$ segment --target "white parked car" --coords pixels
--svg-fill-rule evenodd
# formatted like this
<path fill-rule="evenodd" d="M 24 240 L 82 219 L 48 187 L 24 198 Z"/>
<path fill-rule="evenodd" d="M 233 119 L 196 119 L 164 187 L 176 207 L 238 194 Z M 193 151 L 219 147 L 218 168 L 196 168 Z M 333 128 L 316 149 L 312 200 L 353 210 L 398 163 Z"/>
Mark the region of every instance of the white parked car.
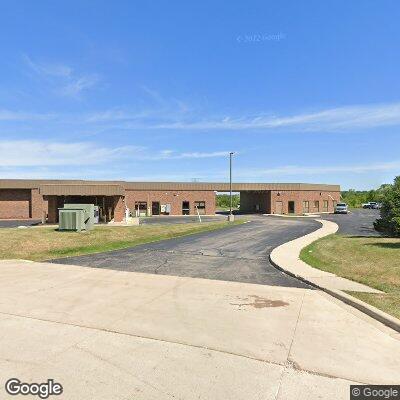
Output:
<path fill-rule="evenodd" d="M 369 203 L 364 203 L 362 204 L 362 208 L 367 209 L 376 209 L 380 208 L 380 207 L 379 203 L 375 202 L 367 202 Z"/>
<path fill-rule="evenodd" d="M 337 203 L 334 210 L 335 214 L 347 214 L 348 212 L 348 205 L 345 203 Z"/>

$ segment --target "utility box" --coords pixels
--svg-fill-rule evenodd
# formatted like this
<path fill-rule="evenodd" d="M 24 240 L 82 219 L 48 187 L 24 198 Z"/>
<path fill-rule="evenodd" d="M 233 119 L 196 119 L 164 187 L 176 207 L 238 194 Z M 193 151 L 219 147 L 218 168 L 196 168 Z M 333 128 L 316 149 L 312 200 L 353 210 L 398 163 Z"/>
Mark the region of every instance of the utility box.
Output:
<path fill-rule="evenodd" d="M 95 218 L 94 204 L 65 204 L 64 207 L 59 209 L 59 230 L 72 230 L 74 231 L 89 230 L 93 229 Z"/>
<path fill-rule="evenodd" d="M 84 210 L 80 210 L 78 209 L 74 210 L 66 209 L 59 209 L 59 231 L 77 231 L 79 232 L 86 229 Z"/>

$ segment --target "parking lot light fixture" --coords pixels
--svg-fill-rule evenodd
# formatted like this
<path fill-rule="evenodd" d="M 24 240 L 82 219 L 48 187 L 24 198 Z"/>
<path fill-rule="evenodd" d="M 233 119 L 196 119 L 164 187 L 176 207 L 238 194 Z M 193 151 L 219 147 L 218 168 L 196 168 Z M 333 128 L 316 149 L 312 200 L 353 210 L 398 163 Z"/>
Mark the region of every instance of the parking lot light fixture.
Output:
<path fill-rule="evenodd" d="M 230 188 L 230 210 L 228 218 L 228 221 L 232 222 L 233 220 L 234 222 L 234 218 L 232 210 L 233 206 L 232 187 L 232 160 L 234 153 L 235 152 L 230 152 L 229 155 L 229 164 Z"/>

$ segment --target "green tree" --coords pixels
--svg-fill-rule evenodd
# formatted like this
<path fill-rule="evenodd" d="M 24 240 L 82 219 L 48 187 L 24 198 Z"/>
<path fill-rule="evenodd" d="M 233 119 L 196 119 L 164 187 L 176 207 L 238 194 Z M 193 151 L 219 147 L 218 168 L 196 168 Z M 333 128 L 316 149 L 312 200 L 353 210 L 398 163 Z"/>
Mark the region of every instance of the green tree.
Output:
<path fill-rule="evenodd" d="M 376 191 L 375 190 L 367 191 L 357 191 L 353 189 L 349 189 L 351 190 L 341 192 L 341 199 L 351 207 L 361 207 L 362 204 L 367 202 L 370 201 L 376 201 L 375 199 L 376 195 Z"/>
<path fill-rule="evenodd" d="M 400 236 L 400 176 L 397 176 L 394 180 L 393 185 L 386 185 L 380 188 L 380 193 L 382 204 L 380 219 L 377 220 L 374 225 L 377 230 L 393 236 Z"/>
<path fill-rule="evenodd" d="M 216 203 L 217 207 L 222 208 L 229 208 L 230 206 L 230 196 L 227 194 L 220 194 L 216 196 Z M 240 195 L 236 194 L 235 194 L 231 197 L 233 197 L 233 207 L 236 209 L 240 201 Z"/>

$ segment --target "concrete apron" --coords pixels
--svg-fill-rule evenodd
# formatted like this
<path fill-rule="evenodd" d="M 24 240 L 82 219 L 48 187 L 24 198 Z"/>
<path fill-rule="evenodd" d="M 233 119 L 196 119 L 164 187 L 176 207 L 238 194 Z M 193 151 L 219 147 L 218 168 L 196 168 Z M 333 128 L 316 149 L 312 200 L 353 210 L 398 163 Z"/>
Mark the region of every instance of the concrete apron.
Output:
<path fill-rule="evenodd" d="M 54 378 L 64 386 L 63 399 L 89 398 L 104 399 L 161 399 L 174 397 L 188 399 L 239 399 L 348 398 L 350 382 L 386 384 L 398 383 L 400 379 L 398 364 L 400 357 L 399 339 L 364 316 L 360 317 L 346 306 L 335 302 L 318 290 L 301 289 L 155 275 L 63 265 L 14 261 L 0 262 L 0 277 L 2 284 L 0 295 L 0 380 L 4 382 L 12 376 L 30 382 Z M 5 397 L 3 383 L 0 389 L 0 398 Z"/>

